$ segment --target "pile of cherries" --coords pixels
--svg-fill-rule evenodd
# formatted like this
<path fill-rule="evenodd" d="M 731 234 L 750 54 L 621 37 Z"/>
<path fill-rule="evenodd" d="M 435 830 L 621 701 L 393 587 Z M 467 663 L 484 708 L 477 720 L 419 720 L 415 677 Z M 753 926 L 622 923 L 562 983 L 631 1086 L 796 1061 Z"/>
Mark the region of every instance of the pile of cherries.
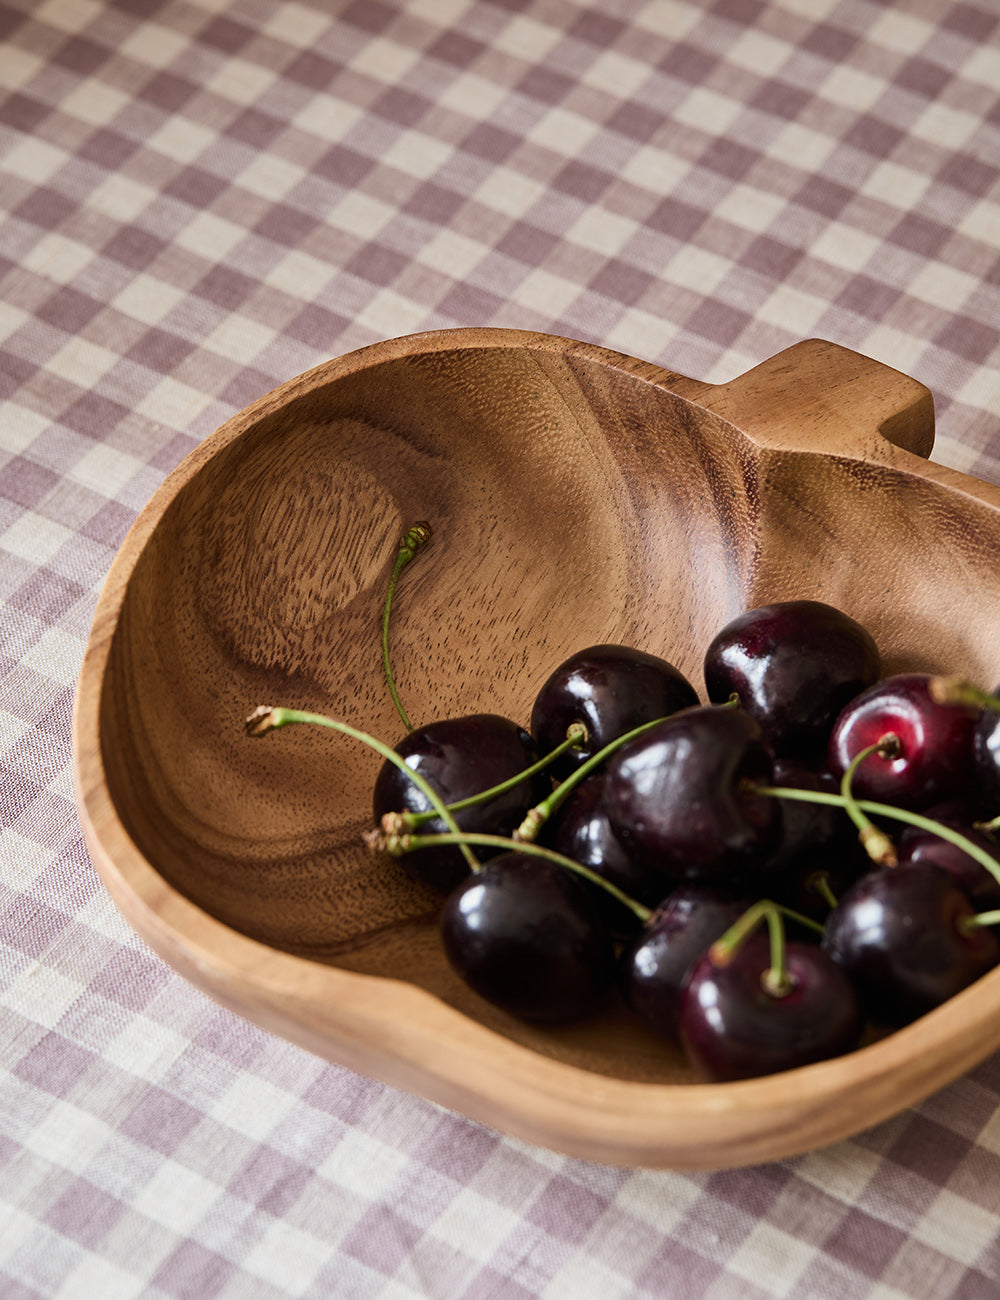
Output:
<path fill-rule="evenodd" d="M 954 679 L 916 673 L 882 676 L 881 654 L 869 633 L 840 610 L 804 599 L 765 606 L 740 615 L 714 637 L 703 660 L 707 705 L 677 668 L 654 655 L 620 645 L 589 646 L 559 665 L 539 687 L 528 728 L 489 712 L 434 721 L 412 729 L 392 750 L 344 724 L 283 710 L 260 709 L 247 722 L 252 735 L 292 722 L 321 721 L 375 745 L 386 758 L 374 788 L 372 847 L 393 854 L 410 876 L 444 895 L 438 924 L 447 959 L 477 994 L 515 1016 L 549 1024 L 585 1017 L 619 997 L 646 1029 L 679 1043 L 698 1072 L 711 1080 L 747 1079 L 853 1051 L 867 1033 L 893 1030 L 934 1009 L 1000 961 L 1000 851 L 991 820 L 1000 808 L 1000 712 L 995 698 Z"/>

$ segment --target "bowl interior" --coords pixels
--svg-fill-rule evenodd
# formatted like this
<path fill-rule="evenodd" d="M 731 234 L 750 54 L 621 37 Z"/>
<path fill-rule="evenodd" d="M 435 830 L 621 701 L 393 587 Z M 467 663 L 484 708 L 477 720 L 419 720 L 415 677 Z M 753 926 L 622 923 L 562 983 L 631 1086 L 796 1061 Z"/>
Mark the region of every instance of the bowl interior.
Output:
<path fill-rule="evenodd" d="M 398 687 L 414 722 L 483 711 L 501 712 L 526 725 L 536 690 L 557 662 L 588 644 L 621 641 L 665 656 L 702 690 L 701 657 L 714 632 L 746 606 L 808 595 L 840 606 L 871 628 L 889 667 L 948 667 L 993 682 L 1000 660 L 975 602 L 999 589 L 984 546 L 940 542 L 967 533 L 972 504 L 938 500 L 933 483 L 895 469 L 804 452 L 780 456 L 648 378 L 598 357 L 500 346 L 407 354 L 331 371 L 254 408 L 236 431 L 164 494 L 160 516 L 129 577 L 101 688 L 101 751 L 112 802 L 138 849 L 170 885 L 227 926 L 276 948 L 358 972 L 411 981 L 506 1035 L 560 1059 L 623 1078 L 684 1080 L 688 1073 L 672 1049 L 647 1038 L 614 1006 L 591 1024 L 558 1031 L 532 1029 L 483 1004 L 450 971 L 439 949 L 434 918 L 439 899 L 410 882 L 396 863 L 364 849 L 378 756 L 354 742 L 307 727 L 288 728 L 262 743 L 245 738 L 242 719 L 258 704 L 281 704 L 333 714 L 394 744 L 403 733 L 384 683 L 380 642 L 382 603 L 400 535 L 417 519 L 431 522 L 434 539 L 404 574 L 394 605 L 391 642 Z M 1000 543 L 994 513 L 981 510 L 979 542 Z M 927 566 L 928 545 L 937 545 L 939 564 Z"/>

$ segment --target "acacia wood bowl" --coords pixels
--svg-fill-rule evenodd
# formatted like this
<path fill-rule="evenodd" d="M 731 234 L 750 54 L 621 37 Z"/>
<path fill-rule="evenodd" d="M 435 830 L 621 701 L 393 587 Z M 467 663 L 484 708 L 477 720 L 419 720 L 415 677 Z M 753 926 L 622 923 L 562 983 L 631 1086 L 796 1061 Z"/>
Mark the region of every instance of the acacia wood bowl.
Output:
<path fill-rule="evenodd" d="M 701 660 L 712 635 L 741 610 L 778 600 L 812 597 L 840 607 L 873 632 L 888 671 L 958 671 L 989 687 L 1000 679 L 1000 490 L 925 460 L 934 439 L 930 393 L 907 376 L 825 341 L 802 342 L 729 383 L 711 386 L 581 342 L 512 330 L 464 329 L 400 338 L 331 361 L 280 387 L 226 422 L 164 481 L 124 541 L 101 594 L 78 685 L 73 759 L 81 818 L 95 866 L 124 917 L 166 962 L 223 1005 L 311 1051 L 521 1138 L 573 1156 L 628 1166 L 717 1169 L 774 1160 L 844 1138 L 924 1098 L 1000 1047 L 1000 969 L 915 1024 L 837 1060 L 732 1085 L 698 1082 L 672 1047 L 652 1039 L 618 1007 L 563 1030 L 526 1026 L 476 998 L 447 967 L 434 926 L 439 900 L 362 845 L 379 757 L 351 740 L 309 727 L 292 727 L 261 741 L 246 738 L 243 719 L 260 703 L 325 711 L 397 744 L 402 730 L 384 683 L 380 644 L 381 602 L 401 534 L 418 519 L 433 524 L 433 542 L 406 571 L 393 606 L 392 643 L 398 686 L 414 722 L 487 710 L 527 723 L 533 696 L 554 666 L 577 649 L 600 642 L 625 642 L 665 656 L 702 689 Z"/>

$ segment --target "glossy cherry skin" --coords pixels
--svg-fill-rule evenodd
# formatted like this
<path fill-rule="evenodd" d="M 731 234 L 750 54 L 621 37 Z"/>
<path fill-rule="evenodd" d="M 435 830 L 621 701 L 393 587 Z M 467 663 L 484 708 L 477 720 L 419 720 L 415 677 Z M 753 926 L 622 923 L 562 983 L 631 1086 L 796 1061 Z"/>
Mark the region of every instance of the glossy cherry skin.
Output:
<path fill-rule="evenodd" d="M 970 899 L 977 911 L 1000 910 L 1000 881 L 984 866 L 959 847 L 931 831 L 907 825 L 896 839 L 899 863 L 932 864 L 949 873 Z M 967 838 L 992 857 L 1000 874 L 1000 846 L 992 836 L 976 828 L 971 821 L 940 814 L 937 809 L 931 809 L 928 815 Z"/>
<path fill-rule="evenodd" d="M 744 781 L 771 783 L 771 758 L 761 739 L 760 726 L 747 713 L 732 707 L 701 706 L 673 715 L 627 744 L 608 761 L 605 795 L 609 821 L 620 842 L 646 866 L 676 883 L 686 879 L 711 883 L 732 879 L 740 893 L 747 873 L 756 873 L 775 845 L 781 823 L 777 801 L 744 788 Z"/>
<path fill-rule="evenodd" d="M 976 782 L 973 749 L 975 729 L 980 711 L 972 706 L 936 703 L 929 692 L 930 674 L 912 673 L 889 676 L 858 695 L 840 714 L 831 733 L 827 766 L 840 778 L 856 754 L 891 733 L 899 738 L 899 756 L 889 758 L 874 753 L 859 764 L 851 787 L 857 797 L 917 810 L 966 794 Z"/>
<path fill-rule="evenodd" d="M 781 814 L 781 834 L 775 851 L 768 863 L 768 870 L 778 872 L 795 867 L 807 853 L 812 854 L 821 848 L 851 854 L 857 847 L 857 832 L 852 821 L 841 807 L 778 797 Z M 828 771 L 814 769 L 794 760 L 780 759 L 773 762 L 773 786 L 814 793 L 840 795 L 840 781 Z"/>
<path fill-rule="evenodd" d="M 750 899 L 740 899 L 721 890 L 689 884 L 678 886 L 660 906 L 639 933 L 623 951 L 620 958 L 619 986 L 626 1003 L 645 1025 L 659 1036 L 676 1041 L 681 990 L 688 972 L 696 960 L 739 919 L 750 904 Z"/>
<path fill-rule="evenodd" d="M 849 854 L 824 847 L 804 855 L 777 875 L 769 873 L 767 877 L 767 896 L 787 907 L 821 925 L 825 923 L 833 905 L 829 898 L 839 899 L 848 888 L 871 868 L 873 862 L 858 844 Z M 804 937 L 804 928 L 789 920 L 789 932 Z"/>
<path fill-rule="evenodd" d="M 798 600 L 766 605 L 739 615 L 716 635 L 705 652 L 704 673 L 709 699 L 720 704 L 736 693 L 743 708 L 758 720 L 775 756 L 799 757 L 823 755 L 834 720 L 849 700 L 878 679 L 882 662 L 874 639 L 859 623 L 824 601 Z"/>
<path fill-rule="evenodd" d="M 819 947 L 792 941 L 786 944 L 786 964 L 793 988 L 781 997 L 765 991 L 761 980 L 771 965 L 769 940 L 765 930 L 752 933 L 739 947 L 727 964 L 719 964 L 711 949 L 693 966 L 681 996 L 679 1022 L 681 1040 L 689 1060 L 704 1077 L 715 1082 L 733 1081 L 784 1071 L 844 1054 L 858 1046 L 864 1024 L 860 1005 L 851 981 Z"/>
<path fill-rule="evenodd" d="M 825 877 L 829 891 L 837 896 L 871 867 L 871 862 L 860 843 L 855 826 L 842 808 L 779 797 L 781 812 L 781 836 L 777 849 L 766 865 L 766 889 L 768 896 L 821 923 L 826 919 L 831 907 L 826 895 L 817 888 L 819 877 Z M 810 769 L 797 760 L 775 760 L 774 786 L 828 794 L 839 794 L 839 781 L 828 771 Z"/>
<path fill-rule="evenodd" d="M 544 827 L 540 841 L 567 857 L 581 863 L 614 885 L 630 898 L 648 907 L 656 907 L 662 900 L 667 888 L 661 875 L 647 870 L 625 849 L 610 826 L 604 799 L 605 776 L 602 771 L 583 780 L 565 800 Z M 587 884 L 615 934 L 626 936 L 634 934 L 642 924 L 635 913 L 598 886 Z"/>
<path fill-rule="evenodd" d="M 409 767 L 421 774 L 447 805 L 491 788 L 523 771 L 538 760 L 537 752 L 529 734 L 509 719 L 491 713 L 435 721 L 410 732 L 395 748 Z M 509 836 L 523 820 L 525 813 L 551 789 L 551 783 L 543 776 L 525 780 L 504 794 L 454 815 L 460 830 Z M 468 873 L 468 864 L 458 849 L 450 847 L 430 847 L 406 853 L 397 860 L 412 878 L 446 894 Z M 376 824 L 388 812 L 424 812 L 431 806 L 422 791 L 394 765 L 386 761 L 380 770 L 373 791 L 373 808 Z M 437 817 L 420 826 L 420 834 L 440 833 L 447 829 Z M 488 851 L 476 849 L 477 857 L 488 857 Z"/>
<path fill-rule="evenodd" d="M 565 869 L 524 853 L 506 853 L 487 862 L 480 871 L 467 877 L 446 899 L 438 921 L 444 950 L 453 968 L 481 998 L 524 1020 L 555 1023 L 578 1019 L 595 1011 L 612 985 L 617 971 L 612 936 L 587 890 Z"/>
<path fill-rule="evenodd" d="M 697 691 L 675 667 L 657 656 L 622 645 L 604 644 L 581 650 L 559 665 L 540 688 L 533 705 L 529 727 L 541 753 L 548 753 L 565 740 L 570 724 L 581 721 L 587 728 L 588 742 L 561 757 L 552 769 L 556 777 L 566 775 L 604 747 L 636 727 L 698 703 Z"/>
<path fill-rule="evenodd" d="M 984 797 L 992 806 L 993 815 L 1000 815 L 1000 713 L 990 709 L 984 709 L 976 725 L 974 739 L 974 754 L 977 782 Z M 1000 685 L 994 689 L 994 695 L 1000 695 Z"/>
<path fill-rule="evenodd" d="M 987 927 L 964 928 L 964 924 L 976 909 L 948 873 L 932 865 L 910 864 L 876 870 L 863 877 L 844 894 L 827 921 L 823 947 L 854 981 L 870 1019 L 880 1024 L 897 1028 L 939 1006 L 1000 962 L 1000 939 Z"/>

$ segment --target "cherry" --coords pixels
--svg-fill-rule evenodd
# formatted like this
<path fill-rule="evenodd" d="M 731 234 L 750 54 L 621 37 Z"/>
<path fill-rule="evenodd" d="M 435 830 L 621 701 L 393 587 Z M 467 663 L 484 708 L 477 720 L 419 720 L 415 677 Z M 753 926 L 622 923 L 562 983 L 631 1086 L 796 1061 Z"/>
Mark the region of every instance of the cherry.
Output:
<path fill-rule="evenodd" d="M 978 824 L 985 814 L 941 800 L 1000 800 L 1000 707 L 962 681 L 904 673 L 877 683 L 878 651 L 869 634 L 840 611 L 816 601 L 791 601 L 747 612 L 721 631 L 705 656 L 705 676 L 712 704 L 701 706 L 690 683 L 664 659 L 619 645 L 596 645 L 569 658 L 552 673 L 534 700 L 530 733 L 509 719 L 483 713 L 411 727 L 393 685 L 388 650 L 389 609 L 398 576 L 431 534 L 421 523 L 402 538 L 383 613 L 383 661 L 391 694 L 408 732 L 395 750 L 340 720 L 262 705 L 245 722 L 254 737 L 296 722 L 317 722 L 372 746 L 384 759 L 372 797 L 378 828 L 364 836 L 370 848 L 400 857 L 407 873 L 445 893 L 439 932 L 449 962 L 475 992 L 510 1014 L 542 1023 L 570 1021 L 595 1011 L 617 981 L 626 1003 L 653 1032 L 680 1039 L 692 1062 L 710 1079 L 741 1079 L 807 1064 L 856 1047 L 865 1013 L 888 1027 L 903 1025 L 951 996 L 1000 961 L 1000 938 L 987 927 L 1000 923 L 1000 847 Z M 858 845 L 859 830 L 874 857 L 900 865 L 871 872 Z M 870 819 L 903 821 L 897 844 Z M 797 940 L 821 931 L 823 946 Z M 615 961 L 615 938 L 625 941 L 621 962 Z M 554 791 L 549 770 L 566 779 Z"/>
<path fill-rule="evenodd" d="M 619 986 L 625 1002 L 646 1026 L 660 1036 L 676 1039 L 681 988 L 692 964 L 744 914 L 750 902 L 719 890 L 686 883 L 672 891 L 620 956 Z"/>
<path fill-rule="evenodd" d="M 859 842 L 856 828 L 841 807 L 778 796 L 781 812 L 781 837 L 777 848 L 766 864 L 767 892 L 778 901 L 815 921 L 826 920 L 834 898 L 871 866 L 870 860 Z M 839 794 L 839 782 L 831 773 L 806 767 L 800 761 L 784 759 L 774 762 L 774 786 L 831 795 Z"/>
<path fill-rule="evenodd" d="M 772 764 L 757 722 L 743 711 L 731 707 L 701 706 L 677 713 L 631 741 L 608 760 L 604 797 L 610 825 L 620 841 L 642 864 L 676 882 L 686 879 L 707 881 L 742 875 L 759 867 L 774 847 L 780 825 L 778 802 L 749 788 L 754 781 L 768 782 Z"/>
<path fill-rule="evenodd" d="M 879 651 L 871 635 L 853 619 L 827 603 L 810 600 L 796 600 L 767 605 L 745 612 L 730 622 L 712 640 L 705 655 L 704 672 L 709 699 L 720 704 L 736 693 L 742 707 L 759 721 L 774 755 L 791 757 L 823 755 L 834 719 L 850 699 L 877 680 L 881 665 Z"/>
<path fill-rule="evenodd" d="M 447 960 L 477 994 L 520 1019 L 558 1023 L 584 1017 L 596 1008 L 615 981 L 615 952 L 610 932 L 583 883 L 565 869 L 524 853 L 510 852 L 492 859 L 458 885 L 445 901 L 438 923 Z"/>
<path fill-rule="evenodd" d="M 605 775 L 598 771 L 581 782 L 563 802 L 545 826 L 541 842 L 609 880 L 630 897 L 649 907 L 656 907 L 663 898 L 666 886 L 661 875 L 647 871 L 627 852 L 611 828 L 604 799 Z M 598 886 L 589 886 L 615 934 L 633 935 L 640 924 L 638 917 Z"/>
<path fill-rule="evenodd" d="M 915 826 L 906 826 L 897 841 L 899 863 L 932 864 L 949 873 L 964 891 L 977 910 L 992 910 L 1000 908 L 1000 881 L 965 851 L 931 830 Z M 928 812 L 937 823 L 952 828 L 977 845 L 995 860 L 1000 874 L 1000 846 L 991 835 L 979 829 L 973 816 L 936 808 Z"/>
<path fill-rule="evenodd" d="M 857 754 L 890 735 L 899 739 L 894 753 L 873 753 L 860 761 L 851 786 L 857 798 L 884 802 L 908 809 L 925 808 L 966 793 L 974 784 L 973 740 L 980 709 L 966 704 L 938 703 L 931 691 L 931 675 L 914 673 L 890 676 L 863 691 L 843 709 L 832 729 L 828 754 L 829 768 L 841 777 Z"/>
<path fill-rule="evenodd" d="M 538 755 L 530 735 L 510 720 L 495 714 L 476 714 L 429 723 L 408 733 L 395 748 L 409 769 L 419 773 L 448 805 L 464 800 L 514 777 L 536 762 Z M 460 830 L 510 836 L 528 810 L 549 789 L 549 781 L 543 775 L 525 779 L 513 788 L 482 803 L 454 813 L 454 819 Z M 417 849 L 400 860 L 410 876 L 445 894 L 469 873 L 468 863 L 456 846 Z M 426 813 L 432 808 L 426 795 L 397 765 L 386 761 L 378 773 L 373 794 L 373 810 L 377 824 L 388 813 Z M 446 829 L 438 817 L 421 825 L 422 833 L 433 834 Z"/>
<path fill-rule="evenodd" d="M 989 821 L 992 810 L 989 804 L 983 800 L 979 791 L 974 789 L 956 798 L 947 800 L 924 810 L 925 816 L 939 822 L 960 827 L 976 828 L 977 824 Z"/>
<path fill-rule="evenodd" d="M 914 863 L 871 871 L 847 890 L 827 920 L 823 947 L 856 983 L 870 1017 L 887 1026 L 902 1026 L 941 1004 L 1000 962 L 1000 940 L 987 927 L 976 925 L 974 906 L 948 873 L 933 865 Z"/>
<path fill-rule="evenodd" d="M 716 943 L 693 966 L 681 996 L 679 1014 L 680 1038 L 691 1063 L 711 1081 L 732 1081 L 788 1070 L 843 1054 L 858 1046 L 863 1026 L 860 1004 L 850 980 L 820 947 L 790 941 L 785 950 L 785 988 L 769 989 L 767 976 L 773 968 L 771 947 L 765 934 L 758 931 L 749 935 L 730 956 L 721 954 Z"/>
<path fill-rule="evenodd" d="M 995 805 L 994 811 L 1000 811 L 1000 713 L 993 708 L 983 710 L 975 728 L 973 746 L 978 784 L 985 798 Z M 999 685 L 994 692 L 994 697 L 1000 692 Z"/>
<path fill-rule="evenodd" d="M 842 809 L 831 805 L 788 798 L 783 799 L 778 796 L 781 813 L 781 834 L 776 848 L 767 865 L 769 874 L 797 868 L 805 855 L 815 856 L 818 851 L 830 849 L 833 855 L 858 856 L 859 862 L 864 855 L 860 852 L 854 827 Z M 837 795 L 841 784 L 830 771 L 813 769 L 795 760 L 779 759 L 773 763 L 773 786 Z"/>
<path fill-rule="evenodd" d="M 604 644 L 581 650 L 559 665 L 540 688 L 531 711 L 530 730 L 542 752 L 550 752 L 565 738 L 569 725 L 581 721 L 587 729 L 588 740 L 552 765 L 555 776 L 565 776 L 610 743 L 637 727 L 698 703 L 697 692 L 677 668 L 655 655 L 620 645 Z"/>
<path fill-rule="evenodd" d="M 797 863 L 776 877 L 770 874 L 767 879 L 769 895 L 777 902 L 815 922 L 824 922 L 844 891 L 871 868 L 871 861 L 859 846 L 848 856 L 827 848 L 804 856 Z"/>

